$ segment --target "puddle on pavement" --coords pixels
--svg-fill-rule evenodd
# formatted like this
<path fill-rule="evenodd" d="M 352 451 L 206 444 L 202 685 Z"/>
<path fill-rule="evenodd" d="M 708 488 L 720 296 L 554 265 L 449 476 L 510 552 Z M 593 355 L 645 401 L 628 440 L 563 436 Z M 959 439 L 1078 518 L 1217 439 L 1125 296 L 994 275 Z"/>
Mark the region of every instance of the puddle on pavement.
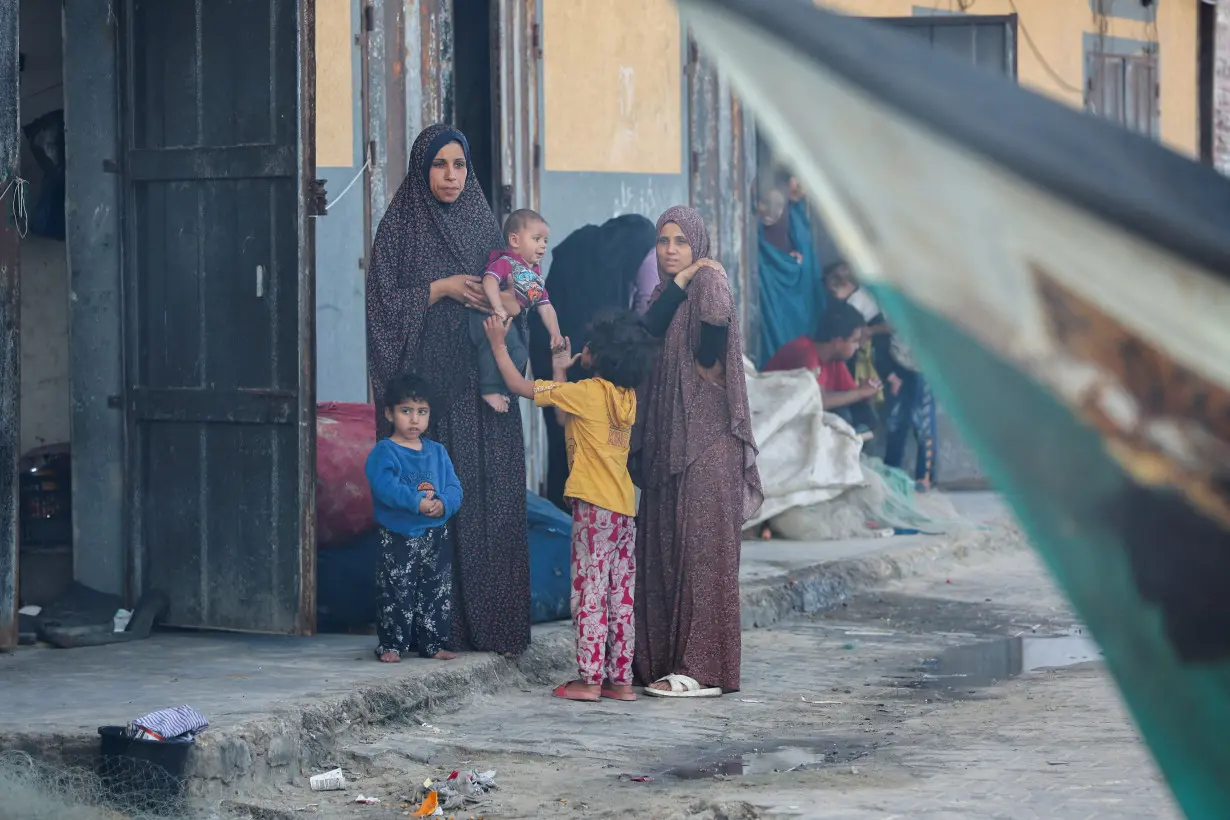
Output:
<path fill-rule="evenodd" d="M 724 776 L 728 777 L 749 776 L 820 768 L 854 761 L 869 754 L 869 748 L 832 740 L 779 740 L 741 746 L 707 750 L 693 760 L 673 766 L 662 773 L 663 779 L 696 780 Z"/>
<path fill-rule="evenodd" d="M 1083 663 L 1101 661 L 1103 656 L 1097 644 L 1085 635 L 1023 636 L 950 648 L 923 662 L 916 671 L 922 674 L 903 684 L 910 688 L 936 691 L 960 692 L 988 686 L 1042 669 L 1060 668 Z"/>

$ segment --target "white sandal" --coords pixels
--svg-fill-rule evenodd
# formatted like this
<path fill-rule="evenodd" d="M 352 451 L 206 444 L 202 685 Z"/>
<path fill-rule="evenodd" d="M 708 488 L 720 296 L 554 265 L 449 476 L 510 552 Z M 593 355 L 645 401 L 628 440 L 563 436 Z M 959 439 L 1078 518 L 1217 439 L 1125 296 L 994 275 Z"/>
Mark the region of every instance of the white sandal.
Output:
<path fill-rule="evenodd" d="M 720 697 L 724 691 L 719 687 L 703 688 L 694 678 L 684 675 L 670 674 L 660 679 L 657 683 L 668 683 L 671 687 L 669 691 L 645 686 L 644 693 L 648 696 L 666 698 L 707 698 Z"/>

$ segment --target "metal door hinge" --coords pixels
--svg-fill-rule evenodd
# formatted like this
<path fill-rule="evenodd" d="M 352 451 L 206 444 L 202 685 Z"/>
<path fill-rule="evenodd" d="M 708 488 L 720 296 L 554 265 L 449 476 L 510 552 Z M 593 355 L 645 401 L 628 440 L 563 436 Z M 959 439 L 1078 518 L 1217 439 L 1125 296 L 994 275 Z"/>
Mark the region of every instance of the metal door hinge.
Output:
<path fill-rule="evenodd" d="M 534 22 L 531 27 L 531 44 L 532 52 L 535 58 L 541 58 L 542 52 L 540 33 L 540 25 Z"/>
<path fill-rule="evenodd" d="M 541 146 L 539 143 L 535 143 L 533 147 L 532 158 L 532 165 L 535 170 L 539 170 L 541 167 Z"/>
<path fill-rule="evenodd" d="M 502 213 L 506 216 L 512 212 L 513 208 L 513 204 L 514 190 L 512 185 L 507 184 L 502 186 L 501 191 L 501 202 L 500 202 Z"/>
<path fill-rule="evenodd" d="M 364 18 L 364 28 L 366 32 L 372 32 L 374 29 L 374 9 L 372 5 L 369 4 L 364 6 L 363 12 Z"/>

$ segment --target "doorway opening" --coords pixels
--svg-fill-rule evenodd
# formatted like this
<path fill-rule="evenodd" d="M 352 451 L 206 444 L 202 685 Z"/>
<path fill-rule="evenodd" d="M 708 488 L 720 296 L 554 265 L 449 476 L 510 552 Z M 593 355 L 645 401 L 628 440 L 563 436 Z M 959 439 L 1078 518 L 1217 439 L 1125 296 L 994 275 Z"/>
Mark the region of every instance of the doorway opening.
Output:
<path fill-rule="evenodd" d="M 18 599 L 21 606 L 46 606 L 58 599 L 73 581 L 73 544 L 71 492 L 71 359 L 69 343 L 70 290 L 65 229 L 64 75 L 63 71 L 62 4 L 53 0 L 21 0 L 19 8 L 20 36 L 19 86 L 21 122 L 20 176 L 29 183 L 23 188 L 26 218 L 19 220 L 21 288 L 20 320 L 21 334 L 19 505 Z"/>
<path fill-rule="evenodd" d="M 453 95 L 454 124 L 466 135 L 470 145 L 472 170 L 480 182 L 487 199 L 498 219 L 506 216 L 509 203 L 505 203 L 503 184 L 498 172 L 498 127 L 500 120 L 494 55 L 498 42 L 498 22 L 496 0 L 453 0 Z"/>

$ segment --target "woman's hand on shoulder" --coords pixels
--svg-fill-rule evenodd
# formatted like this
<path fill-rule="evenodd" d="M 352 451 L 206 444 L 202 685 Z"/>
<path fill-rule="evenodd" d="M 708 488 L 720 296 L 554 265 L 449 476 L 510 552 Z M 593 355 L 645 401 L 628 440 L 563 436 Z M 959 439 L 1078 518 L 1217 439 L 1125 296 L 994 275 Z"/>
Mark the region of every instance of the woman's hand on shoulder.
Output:
<path fill-rule="evenodd" d="M 707 258 L 703 258 L 693 263 L 675 276 L 674 280 L 680 288 L 686 289 L 697 272 L 704 268 L 712 268 L 718 271 L 724 276 L 726 275 L 725 270 L 721 263 L 715 260 Z"/>

